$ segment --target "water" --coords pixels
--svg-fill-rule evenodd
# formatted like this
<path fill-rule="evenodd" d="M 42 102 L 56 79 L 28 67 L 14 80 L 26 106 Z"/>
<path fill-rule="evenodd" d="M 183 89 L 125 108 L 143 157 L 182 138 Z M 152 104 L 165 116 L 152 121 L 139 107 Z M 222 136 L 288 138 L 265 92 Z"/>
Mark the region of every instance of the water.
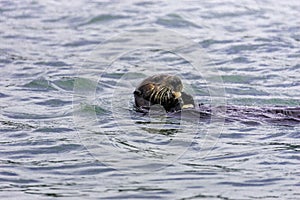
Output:
<path fill-rule="evenodd" d="M 197 122 L 198 116 L 191 115 L 188 120 L 164 117 L 159 107 L 153 109 L 150 117 L 138 115 L 132 108 L 134 87 L 146 76 L 158 73 L 170 73 L 180 75 L 185 85 L 185 90 L 189 91 L 199 103 L 212 104 L 223 104 L 255 108 L 277 106 L 295 107 L 300 106 L 300 69 L 299 60 L 300 50 L 299 1 L 280 2 L 273 0 L 256 1 L 248 0 L 242 3 L 234 1 L 194 1 L 170 3 L 159 1 L 147 1 L 101 2 L 82 0 L 74 2 L 40 1 L 2 1 L 0 3 L 0 109 L 1 144 L 0 171 L 0 194 L 2 199 L 41 199 L 54 197 L 88 199 L 281 199 L 299 199 L 299 139 L 300 127 L 297 123 L 289 126 L 272 123 L 254 125 L 237 122 L 223 123 L 222 119 L 215 118 L 208 122 Z"/>

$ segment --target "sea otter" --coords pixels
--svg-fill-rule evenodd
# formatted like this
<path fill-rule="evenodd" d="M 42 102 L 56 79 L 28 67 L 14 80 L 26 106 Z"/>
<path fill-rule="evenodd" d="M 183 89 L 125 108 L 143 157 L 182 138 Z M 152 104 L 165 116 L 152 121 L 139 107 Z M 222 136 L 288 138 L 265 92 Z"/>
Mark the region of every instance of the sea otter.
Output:
<path fill-rule="evenodd" d="M 159 104 L 164 108 L 169 116 L 178 116 L 183 109 L 192 113 L 198 113 L 201 118 L 209 118 L 213 115 L 211 107 L 203 104 L 195 105 L 195 103 L 192 96 L 183 91 L 183 85 L 181 80 L 178 76 L 163 74 L 151 76 L 143 80 L 134 91 L 135 105 L 138 110 L 147 112 L 152 105 Z M 226 116 L 225 114 L 226 121 L 239 121 L 248 124 L 259 124 L 262 122 L 270 122 L 287 125 L 292 125 L 300 123 L 300 107 L 279 107 L 277 106 L 268 108 L 248 107 L 229 105 L 225 107 L 221 107 L 221 110 L 226 110 Z"/>
<path fill-rule="evenodd" d="M 192 97 L 192 96 L 182 91 L 183 89 L 183 85 L 181 79 L 177 76 L 170 75 L 164 74 L 157 75 L 151 76 L 143 80 L 138 87 L 134 90 L 135 103 L 136 107 L 140 109 L 149 110 L 152 105 L 158 104 L 164 107 L 167 112 L 172 112 L 181 110 L 183 108 L 192 107 L 196 106 Z"/>

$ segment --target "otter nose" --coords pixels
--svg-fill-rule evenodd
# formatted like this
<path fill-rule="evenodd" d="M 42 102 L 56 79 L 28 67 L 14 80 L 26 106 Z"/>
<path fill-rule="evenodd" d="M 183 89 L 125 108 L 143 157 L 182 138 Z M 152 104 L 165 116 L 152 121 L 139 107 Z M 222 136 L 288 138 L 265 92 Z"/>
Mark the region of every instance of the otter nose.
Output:
<path fill-rule="evenodd" d="M 175 99 L 177 99 L 181 97 L 181 92 L 172 92 L 172 93 L 175 97 Z"/>

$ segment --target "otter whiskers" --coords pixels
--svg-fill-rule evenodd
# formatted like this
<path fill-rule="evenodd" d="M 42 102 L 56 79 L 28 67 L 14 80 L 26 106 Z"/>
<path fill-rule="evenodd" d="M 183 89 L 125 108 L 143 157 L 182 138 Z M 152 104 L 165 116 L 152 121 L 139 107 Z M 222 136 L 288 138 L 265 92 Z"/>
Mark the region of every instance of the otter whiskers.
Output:
<path fill-rule="evenodd" d="M 167 87 L 163 86 L 164 87 L 161 87 L 158 91 L 154 92 L 153 91 L 156 91 L 153 89 L 151 94 L 149 100 L 153 102 L 155 102 L 161 104 L 165 103 L 170 99 L 171 89 Z"/>

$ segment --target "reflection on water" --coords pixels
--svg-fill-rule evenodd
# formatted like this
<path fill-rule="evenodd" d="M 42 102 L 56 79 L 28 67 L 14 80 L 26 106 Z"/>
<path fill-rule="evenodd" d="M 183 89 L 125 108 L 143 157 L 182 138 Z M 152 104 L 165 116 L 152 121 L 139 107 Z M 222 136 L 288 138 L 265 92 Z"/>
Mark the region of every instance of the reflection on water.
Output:
<path fill-rule="evenodd" d="M 41 2 L 26 0 L 21 3 L 1 0 L 0 5 L 0 77 L 0 130 L 1 134 L 0 185 L 2 198 L 75 197 L 89 199 L 135 199 L 147 198 L 152 199 L 256 199 L 298 199 L 299 171 L 299 113 L 291 108 L 300 106 L 299 73 L 299 17 L 300 4 L 295 1 L 279 2 L 272 0 L 261 1 L 247 0 L 242 3 L 233 1 L 185 2 L 168 3 L 161 1 L 100 2 L 82 0 L 71 3 L 48 0 Z M 132 91 L 143 78 L 156 73 L 166 73 L 177 74 L 182 78 L 186 91 L 193 95 L 202 110 L 185 112 L 180 115 L 167 115 L 158 108 L 152 110 L 148 116 L 134 111 Z M 225 123 L 216 116 L 212 121 L 210 106 L 222 98 L 226 100 L 228 118 Z M 171 30 L 195 43 L 197 47 L 184 44 L 172 34 L 166 34 L 153 41 L 156 28 Z M 201 60 L 201 67 L 179 54 L 188 52 Z M 150 37 L 142 42 L 146 48 L 136 48 L 134 42 L 142 35 Z M 162 48 L 162 41 L 169 41 L 168 47 L 182 46 L 172 52 Z M 294 119 L 293 123 L 279 123 L 286 115 Z M 120 51 L 121 56 L 115 57 L 109 65 L 104 61 L 110 57 Z M 108 51 L 104 47 L 110 37 L 113 44 Z M 219 75 L 224 83 L 220 85 L 212 82 Z M 133 35 L 133 29 L 149 30 Z M 225 96 L 215 91 L 224 86 Z M 203 54 L 192 54 L 198 48 L 202 49 Z M 217 68 L 219 74 L 209 73 L 212 68 Z M 124 33 L 127 38 L 123 40 L 115 40 Z M 287 108 L 283 114 L 277 111 L 282 107 Z M 118 45 L 131 43 L 132 47 Z"/>

